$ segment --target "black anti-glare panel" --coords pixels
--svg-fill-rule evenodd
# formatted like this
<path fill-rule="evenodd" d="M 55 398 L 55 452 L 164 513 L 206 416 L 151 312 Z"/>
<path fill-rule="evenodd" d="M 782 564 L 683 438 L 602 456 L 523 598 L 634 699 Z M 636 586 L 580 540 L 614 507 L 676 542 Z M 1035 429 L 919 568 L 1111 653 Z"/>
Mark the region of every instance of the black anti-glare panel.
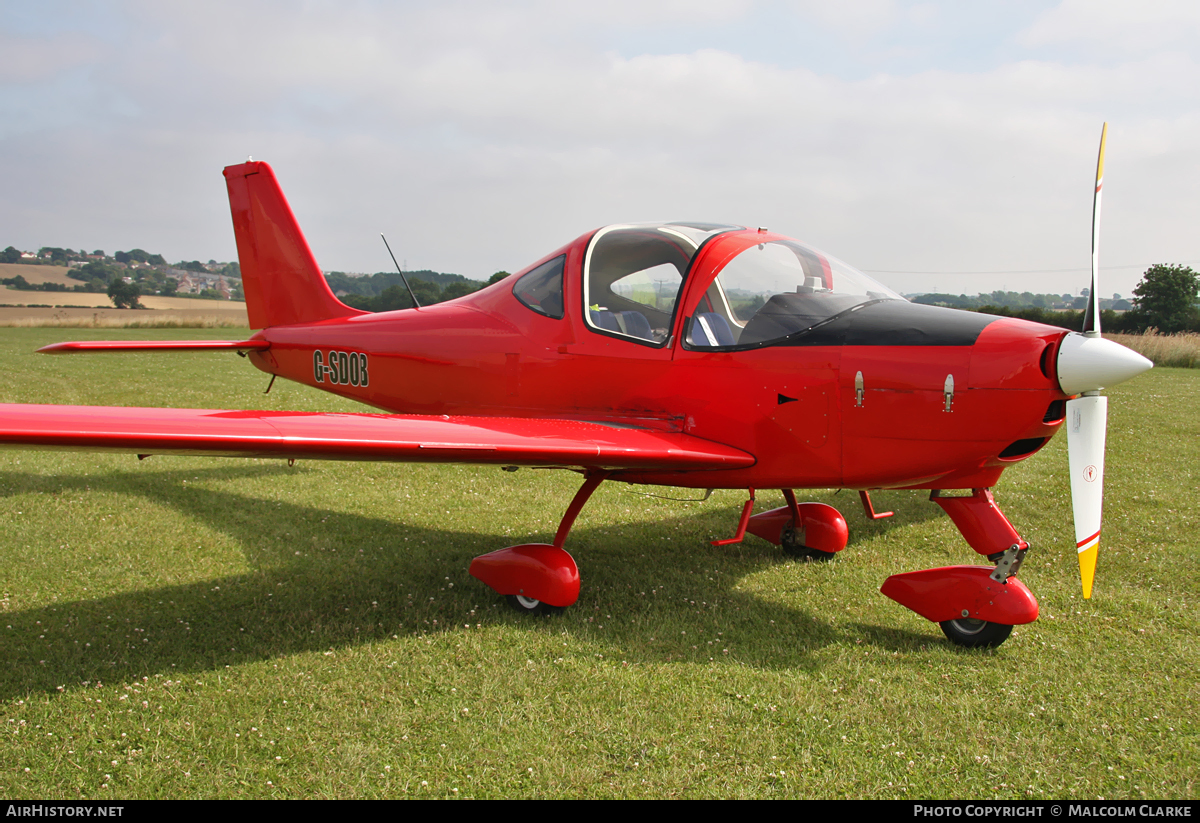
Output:
<path fill-rule="evenodd" d="M 991 315 L 895 300 L 881 300 L 841 314 L 816 327 L 780 341 L 774 345 L 800 346 L 972 346 L 984 328 L 999 318 Z"/>

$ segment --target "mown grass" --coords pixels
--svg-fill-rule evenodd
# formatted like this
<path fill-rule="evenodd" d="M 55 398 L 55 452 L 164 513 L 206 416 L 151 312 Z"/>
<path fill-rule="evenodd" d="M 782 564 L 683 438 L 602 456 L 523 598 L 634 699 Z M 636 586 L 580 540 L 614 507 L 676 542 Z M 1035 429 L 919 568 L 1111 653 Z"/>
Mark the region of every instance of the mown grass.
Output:
<path fill-rule="evenodd" d="M 1111 393 L 1105 534 L 1095 597 L 1080 600 L 1061 438 L 1005 475 L 995 494 L 1033 549 L 1021 574 L 1042 603 L 1042 618 L 991 652 L 950 647 L 936 628 L 877 593 L 883 579 L 896 572 L 975 559 L 947 519 L 919 493 L 879 492 L 876 504 L 898 512 L 891 520 L 867 522 L 853 494 L 820 490 L 802 496 L 838 505 L 852 525 L 851 545 L 829 565 L 794 564 L 757 538 L 718 550 L 706 541 L 732 532 L 742 498 L 721 492 L 704 504 L 647 498 L 626 485 L 603 484 L 567 541 L 584 574 L 581 600 L 560 617 L 532 620 L 516 614 L 465 572 L 471 556 L 518 542 L 549 539 L 578 481 L 569 473 L 470 467 L 171 458 L 0 451 L 0 730 L 0 794 L 10 798 L 247 797 L 618 797 L 1195 798 L 1197 781 L 1197 485 L 1200 373 L 1157 368 Z M 15 329 L 0 333 L 0 401 L 351 410 L 348 402 L 282 382 L 264 397 L 266 377 L 236 357 L 199 354 L 43 357 L 32 350 L 61 338 L 55 330 Z"/>

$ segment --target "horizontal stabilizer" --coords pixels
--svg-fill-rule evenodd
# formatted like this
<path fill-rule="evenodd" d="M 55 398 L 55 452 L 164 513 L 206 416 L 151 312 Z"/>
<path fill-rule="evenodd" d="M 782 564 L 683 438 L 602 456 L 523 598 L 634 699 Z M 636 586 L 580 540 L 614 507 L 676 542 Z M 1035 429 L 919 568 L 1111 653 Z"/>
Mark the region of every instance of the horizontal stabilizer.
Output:
<path fill-rule="evenodd" d="M 55 343 L 38 349 L 38 353 L 49 354 L 91 353 L 99 352 L 174 351 L 259 351 L 269 349 L 270 343 L 264 340 L 226 341 L 201 340 L 189 341 L 146 341 L 128 340 L 126 341 L 84 341 Z"/>
<path fill-rule="evenodd" d="M 0 447 L 161 454 L 547 466 L 607 469 L 670 470 L 704 470 L 751 467 L 755 457 L 738 449 L 680 433 L 573 420 L 487 417 L 362 414 L 0 404 Z"/>

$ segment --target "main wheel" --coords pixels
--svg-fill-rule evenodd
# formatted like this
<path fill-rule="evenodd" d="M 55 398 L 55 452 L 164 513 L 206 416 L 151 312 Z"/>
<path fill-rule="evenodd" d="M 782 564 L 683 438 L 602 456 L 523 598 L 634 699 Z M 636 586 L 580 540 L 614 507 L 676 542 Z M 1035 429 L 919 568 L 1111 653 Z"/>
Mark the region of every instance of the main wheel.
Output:
<path fill-rule="evenodd" d="M 564 607 L 558 606 L 553 606 L 538 600 L 520 595 L 506 595 L 506 601 L 510 607 L 521 613 L 531 615 L 544 615 L 559 614 L 563 612 Z"/>
<path fill-rule="evenodd" d="M 971 618 L 942 621 L 940 626 L 946 636 L 952 643 L 965 647 L 998 647 L 1010 636 L 1013 625 L 995 623 Z"/>
<path fill-rule="evenodd" d="M 785 555 L 796 560 L 815 562 L 824 562 L 834 558 L 834 553 L 814 549 L 803 545 L 803 530 L 798 534 L 789 521 L 789 525 L 784 528 L 780 536 L 780 545 Z"/>

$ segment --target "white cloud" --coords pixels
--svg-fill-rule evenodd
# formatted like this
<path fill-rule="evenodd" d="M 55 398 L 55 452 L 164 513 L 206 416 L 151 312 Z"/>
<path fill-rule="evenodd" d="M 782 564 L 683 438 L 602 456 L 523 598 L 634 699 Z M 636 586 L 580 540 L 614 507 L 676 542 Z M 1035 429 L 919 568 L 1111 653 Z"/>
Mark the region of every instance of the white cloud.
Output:
<path fill-rule="evenodd" d="M 1018 38 L 1027 46 L 1043 46 L 1070 43 L 1082 43 L 1121 54 L 1138 54 L 1182 46 L 1193 51 L 1200 32 L 1200 6 L 1188 0 L 1149 0 L 1133 3 L 1116 0 L 1064 0 L 1058 6 L 1041 14 Z"/>
<path fill-rule="evenodd" d="M 115 29 L 65 75 L 30 74 L 0 82 L 6 123 L 24 124 L 0 139 L 2 245 L 76 245 L 154 248 L 176 259 L 233 255 L 219 168 L 250 155 L 273 162 L 324 266 L 373 271 L 389 265 L 374 233 L 387 229 L 411 264 L 483 277 L 499 268 L 517 269 L 585 230 L 612 221 L 677 217 L 743 221 L 797 235 L 865 268 L 933 271 L 1086 267 L 1090 220 L 1090 179 L 1101 120 L 1112 121 L 1104 259 L 1138 263 L 1200 256 L 1190 230 L 1196 220 L 1197 64 L 1188 51 L 1154 52 L 1100 65 L 1031 55 L 977 70 L 946 68 L 848 78 L 802 66 L 778 64 L 738 45 L 627 55 L 611 47 L 604 32 L 688 15 L 721 29 L 755 10 L 745 3 L 498 6 L 490 3 L 302 5 L 264 2 L 192 5 L 138 3 Z M 31 66 L 50 66 L 59 47 L 31 37 L 15 39 Z M 939 10 L 886 4 L 869 25 L 895 25 Z M 1075 289 L 1083 278 L 1010 277 L 1008 287 Z M 888 277 L 899 288 L 952 288 L 948 278 Z M 87 81 L 37 96 L 49 81 L 78 74 Z M 954 288 L 956 292 L 997 288 L 992 278 Z"/>

